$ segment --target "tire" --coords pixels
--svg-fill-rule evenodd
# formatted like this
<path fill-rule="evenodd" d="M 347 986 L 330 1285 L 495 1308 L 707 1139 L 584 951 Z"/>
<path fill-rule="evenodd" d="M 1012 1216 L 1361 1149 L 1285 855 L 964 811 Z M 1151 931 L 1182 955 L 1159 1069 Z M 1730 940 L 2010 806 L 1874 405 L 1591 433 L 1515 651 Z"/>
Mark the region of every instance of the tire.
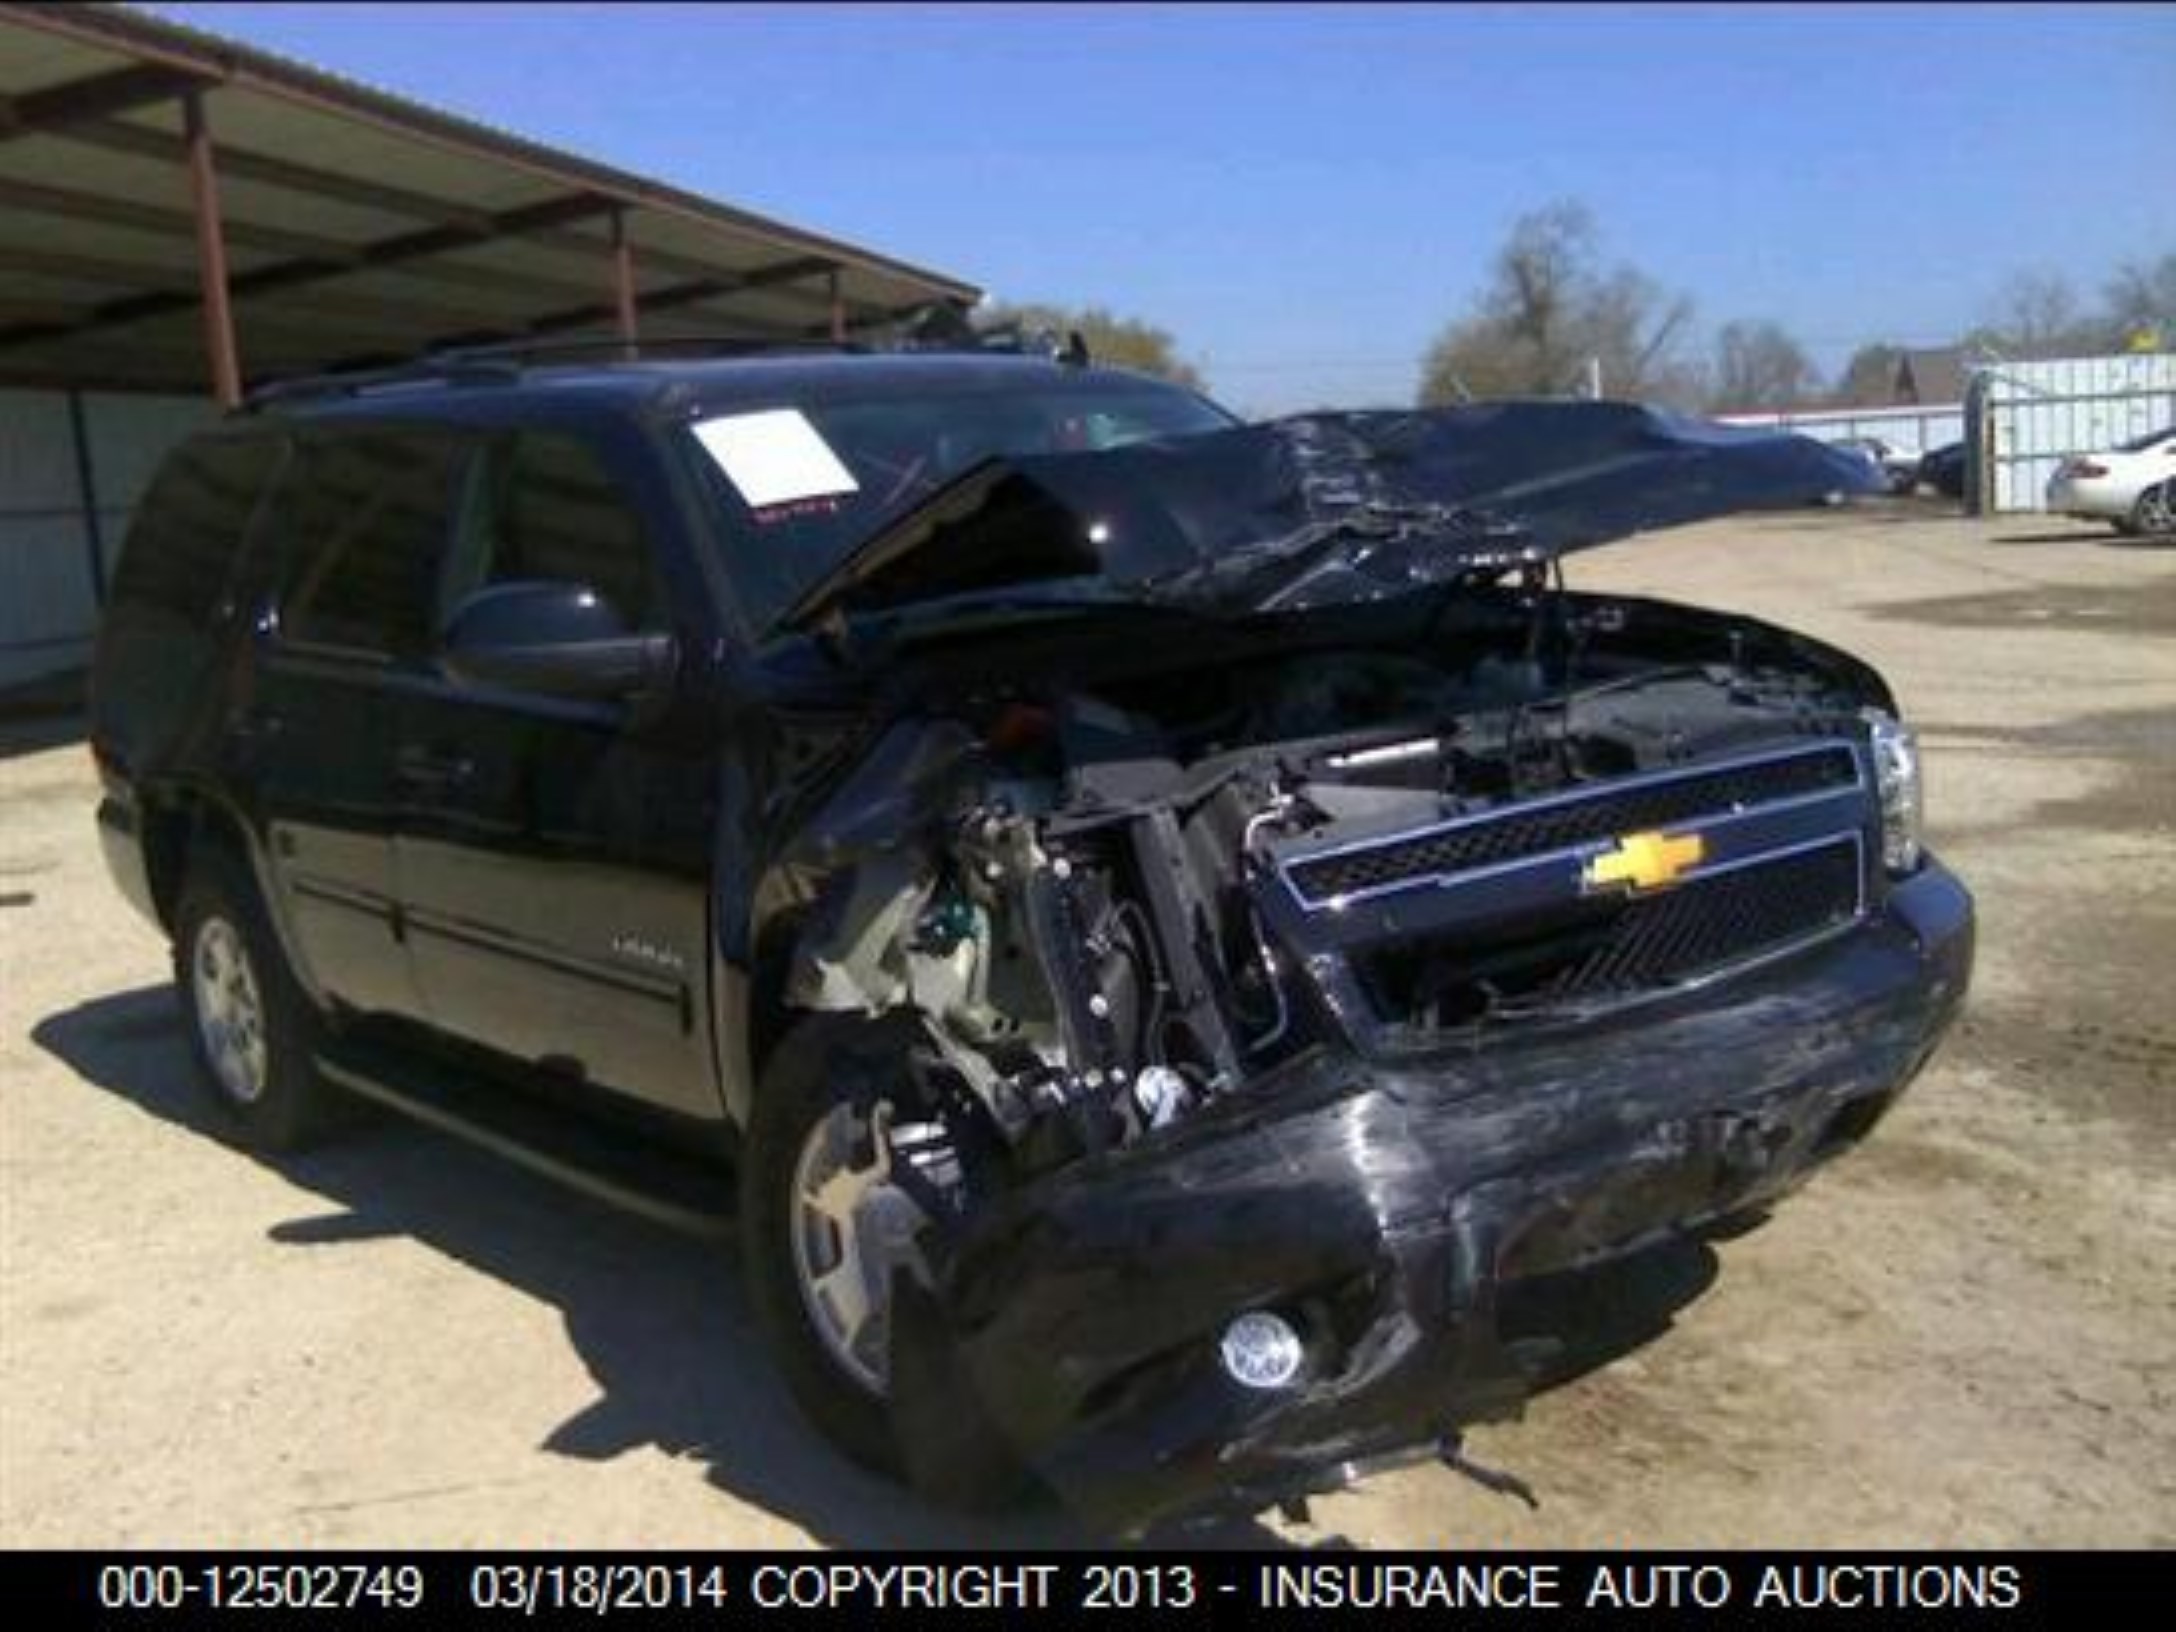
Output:
<path fill-rule="evenodd" d="M 743 1156 L 740 1244 L 744 1278 L 759 1322 L 790 1392 L 804 1415 L 851 1460 L 881 1474 L 899 1478 L 904 1470 L 887 1396 L 841 1362 L 810 1309 L 794 1241 L 800 1219 L 796 1179 L 819 1128 L 859 1094 L 884 1097 L 902 1054 L 898 1029 L 849 1017 L 815 1016 L 786 1034 L 763 1066 Z"/>
<path fill-rule="evenodd" d="M 318 1073 L 313 1058 L 322 1025 L 292 973 L 244 864 L 225 850 L 200 848 L 191 857 L 177 903 L 174 948 L 175 975 L 196 1061 L 213 1103 L 234 1142 L 254 1151 L 273 1153 L 300 1152 L 332 1132 L 339 1123 L 340 1096 Z"/>
<path fill-rule="evenodd" d="M 897 1276 L 898 1296 L 884 1298 L 883 1377 L 877 1388 L 840 1359 L 836 1334 L 827 1338 L 804 1285 L 810 1259 L 794 1238 L 807 1221 L 798 1199 L 810 1152 L 822 1148 L 820 1132 L 838 1116 L 858 1134 L 869 1106 L 893 1102 L 905 1082 L 901 1062 L 921 1034 L 912 1022 L 825 1015 L 805 1020 L 788 1033 L 765 1064 L 743 1156 L 740 1241 L 744 1277 L 761 1327 L 790 1391 L 804 1415 L 850 1459 L 873 1471 L 908 1482 L 923 1495 L 949 1508 L 985 1513 L 1012 1503 L 1029 1488 L 1029 1478 L 998 1429 L 987 1420 L 950 1342 L 935 1300 L 908 1275 Z M 895 1353 L 904 1372 L 895 1405 L 890 1368 Z M 851 1150 L 874 1160 L 874 1145 Z M 903 1346 L 891 1341 L 901 1330 L 909 1333 Z"/>
<path fill-rule="evenodd" d="M 2153 537 L 2168 537 L 2176 534 L 2176 482 L 2162 482 L 2143 491 L 2135 503 L 2128 522 L 2129 530 L 2136 534 Z"/>

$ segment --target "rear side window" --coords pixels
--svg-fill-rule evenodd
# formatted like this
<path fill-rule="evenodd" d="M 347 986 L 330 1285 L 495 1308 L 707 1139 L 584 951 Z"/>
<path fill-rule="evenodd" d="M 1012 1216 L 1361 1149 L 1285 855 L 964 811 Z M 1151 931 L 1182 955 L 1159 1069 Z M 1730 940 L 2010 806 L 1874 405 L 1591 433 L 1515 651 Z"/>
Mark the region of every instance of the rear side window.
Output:
<path fill-rule="evenodd" d="M 288 640 L 400 657 L 421 655 L 428 649 L 439 559 L 446 537 L 454 474 L 466 448 L 460 437 L 423 431 L 369 431 L 306 441 L 299 447 L 282 507 L 281 524 L 293 568 L 282 610 L 282 631 Z"/>
<path fill-rule="evenodd" d="M 115 578 L 112 595 L 115 602 L 173 612 L 192 626 L 206 622 L 228 583 L 254 514 L 284 450 L 276 438 L 226 438 L 189 442 L 168 459 L 140 503 Z"/>
<path fill-rule="evenodd" d="M 471 470 L 462 506 L 462 524 L 442 589 L 441 604 L 446 617 L 476 588 L 517 580 L 546 580 L 587 585 L 611 604 L 631 630 L 660 626 L 663 611 L 650 547 L 635 503 L 589 446 L 572 436 L 546 432 L 526 432 L 496 441 Z"/>

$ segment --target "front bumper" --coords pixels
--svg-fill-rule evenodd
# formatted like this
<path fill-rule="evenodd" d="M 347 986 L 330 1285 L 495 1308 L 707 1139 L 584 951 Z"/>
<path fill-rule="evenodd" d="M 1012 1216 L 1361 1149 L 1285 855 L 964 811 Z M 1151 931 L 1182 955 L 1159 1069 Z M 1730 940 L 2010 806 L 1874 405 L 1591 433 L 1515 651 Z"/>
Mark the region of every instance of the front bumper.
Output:
<path fill-rule="evenodd" d="M 1931 861 L 1863 925 L 1817 948 L 1670 999 L 1551 1030 L 1505 1031 L 1455 1057 L 1377 1065 L 1349 1052 L 1313 1051 L 1171 1132 L 1052 1173 L 980 1214 L 940 1265 L 938 1298 L 955 1374 L 1021 1455 L 1086 1519 L 1121 1533 L 1208 1509 L 1244 1509 L 1344 1483 L 1356 1470 L 1433 1442 L 1458 1424 L 1514 1414 L 1532 1386 L 1532 1364 L 1498 1322 L 1498 1293 L 1526 1279 L 1599 1261 L 1774 1199 L 1868 1131 L 1929 1055 L 1963 1000 L 1973 960 L 1973 904 L 1958 880 Z M 1217 1336 L 1238 1312 L 1283 1312 L 1308 1337 L 1309 1365 L 1290 1388 L 1267 1392 L 1240 1387 L 1217 1364 Z"/>

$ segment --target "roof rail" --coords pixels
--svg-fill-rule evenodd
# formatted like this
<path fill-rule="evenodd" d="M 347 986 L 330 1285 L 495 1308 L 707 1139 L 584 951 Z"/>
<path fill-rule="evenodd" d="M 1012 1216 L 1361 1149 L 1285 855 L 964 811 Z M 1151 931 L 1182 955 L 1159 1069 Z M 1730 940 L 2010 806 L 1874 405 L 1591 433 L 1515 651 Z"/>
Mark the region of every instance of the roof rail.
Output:
<path fill-rule="evenodd" d="M 581 356 L 602 352 L 620 352 L 628 360 L 640 360 L 649 354 L 686 352 L 723 356 L 813 353 L 858 353 L 875 349 L 862 342 L 807 338 L 752 338 L 741 336 L 697 334 L 629 339 L 618 336 L 582 336 L 559 338 L 535 338 L 461 346 L 430 354 L 433 360 L 457 362 L 524 362 L 566 355 Z"/>
<path fill-rule="evenodd" d="M 612 360 L 637 361 L 660 355 L 743 357 L 774 355 L 851 355 L 887 352 L 959 352 L 1060 354 L 1055 336 L 1024 333 L 1015 325 L 996 331 L 913 335 L 885 342 L 709 335 L 682 335 L 628 339 L 617 335 L 522 339 L 448 347 L 388 366 L 331 371 L 269 382 L 250 391 L 236 412 L 246 414 L 277 406 L 332 397 L 355 396 L 412 385 L 486 386 L 518 383 L 524 367 L 603 354 Z M 1068 360 L 1086 361 L 1076 335 L 1062 354 Z"/>
<path fill-rule="evenodd" d="M 280 405 L 337 396 L 359 395 L 380 388 L 437 381 L 448 384 L 498 384 L 518 377 L 518 370 L 508 365 L 464 365 L 448 359 L 427 357 L 382 367 L 350 369 L 274 380 L 251 389 L 235 412 L 244 415 Z"/>
<path fill-rule="evenodd" d="M 336 370 L 268 382 L 248 393 L 239 411 L 246 413 L 273 406 L 339 396 L 355 396 L 405 385 L 502 385 L 519 381 L 523 366 L 602 353 L 616 353 L 628 361 L 666 352 L 721 356 L 868 350 L 857 343 L 799 339 L 754 339 L 744 336 L 668 336 L 630 341 L 616 335 L 560 338 L 533 338 L 445 347 L 388 366 Z"/>

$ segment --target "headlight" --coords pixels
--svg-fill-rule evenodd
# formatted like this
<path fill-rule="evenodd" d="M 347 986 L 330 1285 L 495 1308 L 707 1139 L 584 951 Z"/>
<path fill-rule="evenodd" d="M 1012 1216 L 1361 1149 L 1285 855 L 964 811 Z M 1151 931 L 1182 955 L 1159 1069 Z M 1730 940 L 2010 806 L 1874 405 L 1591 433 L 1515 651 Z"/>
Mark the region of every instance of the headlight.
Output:
<path fill-rule="evenodd" d="M 1884 865 L 1892 875 L 1908 874 L 1918 866 L 1922 855 L 1923 787 L 1916 736 L 1911 729 L 1885 713 L 1869 709 L 1870 745 L 1881 808 Z"/>

